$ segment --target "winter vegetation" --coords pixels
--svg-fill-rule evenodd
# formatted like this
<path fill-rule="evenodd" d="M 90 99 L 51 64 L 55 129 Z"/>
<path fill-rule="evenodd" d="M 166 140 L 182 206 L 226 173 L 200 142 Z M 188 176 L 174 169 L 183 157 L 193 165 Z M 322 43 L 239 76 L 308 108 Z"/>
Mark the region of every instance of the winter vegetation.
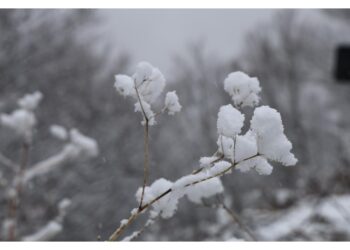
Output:
<path fill-rule="evenodd" d="M 260 22 L 247 33 L 237 55 L 222 62 L 208 51 L 205 41 L 194 41 L 185 49 L 176 48 L 174 56 L 169 56 L 171 70 L 147 57 L 137 64 L 139 57 L 117 42 L 106 42 L 111 33 L 103 33 L 100 29 L 107 11 L 91 10 L 0 10 L 0 241 L 109 241 L 350 241 L 350 167 L 350 119 L 348 115 L 350 89 L 347 83 L 341 84 L 334 79 L 334 53 L 338 45 L 349 40 L 349 10 L 273 10 L 270 20 Z M 139 22 L 137 18 L 130 18 L 130 24 Z M 121 35 L 113 25 L 113 31 L 117 37 Z M 127 10 L 119 10 L 133 17 Z M 229 26 L 226 33 L 234 32 Z"/>
<path fill-rule="evenodd" d="M 131 96 L 135 101 L 135 112 L 142 112 L 142 124 L 145 128 L 144 153 L 144 178 L 143 185 L 137 191 L 135 195 L 139 206 L 131 211 L 129 218 L 121 220 L 120 225 L 110 237 L 109 240 L 117 240 L 126 228 L 140 215 L 149 209 L 149 216 L 143 229 L 152 224 L 157 217 L 168 219 L 175 215 L 180 199 L 185 196 L 194 203 L 204 203 L 204 199 L 223 193 L 224 189 L 220 179 L 224 174 L 231 174 L 233 170 L 237 169 L 244 172 L 254 169 L 261 175 L 271 175 L 273 168 L 267 160 L 279 162 L 286 166 L 292 166 L 296 164 L 297 160 L 291 151 L 292 145 L 285 135 L 280 113 L 268 106 L 261 106 L 256 108 L 250 122 L 250 127 L 243 135 L 242 130 L 246 118 L 238 109 L 243 106 L 255 107 L 259 101 L 258 95 L 261 90 L 258 78 L 252 78 L 242 72 L 236 72 L 229 74 L 224 83 L 225 90 L 232 98 L 234 106 L 230 104 L 221 106 L 218 113 L 217 126 L 218 139 L 217 141 L 218 149 L 212 156 L 200 158 L 201 167 L 197 170 L 172 182 L 164 178 L 157 179 L 147 187 L 149 172 L 149 127 L 156 124 L 155 117 L 166 109 L 170 115 L 182 110 L 175 91 L 166 94 L 164 107 L 158 112 L 152 111 L 151 104 L 159 98 L 165 86 L 165 80 L 159 69 L 154 67 L 149 62 L 141 62 L 136 66 L 136 71 L 131 77 L 124 75 L 116 75 L 115 88 L 121 96 Z M 123 239 L 131 240 L 140 235 L 142 229 Z"/>

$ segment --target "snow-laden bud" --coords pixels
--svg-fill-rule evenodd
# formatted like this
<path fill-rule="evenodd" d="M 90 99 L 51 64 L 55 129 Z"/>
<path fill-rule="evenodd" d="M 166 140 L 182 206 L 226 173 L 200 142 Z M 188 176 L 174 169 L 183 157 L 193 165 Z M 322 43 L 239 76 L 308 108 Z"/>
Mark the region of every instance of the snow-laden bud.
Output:
<path fill-rule="evenodd" d="M 76 147 L 81 155 L 85 157 L 96 157 L 98 154 L 98 148 L 97 144 L 95 140 L 86 136 L 81 133 L 76 129 L 72 129 L 71 131 L 70 129 L 70 134 L 71 144 Z"/>
<path fill-rule="evenodd" d="M 137 89 L 140 96 L 143 100 L 151 104 L 156 101 L 163 91 L 165 86 L 165 79 L 163 75 L 158 68 L 153 67 L 151 75 L 144 81 L 138 85 L 137 84 Z"/>
<path fill-rule="evenodd" d="M 134 96 L 135 94 L 135 89 L 134 82 L 132 78 L 126 75 L 121 75 L 121 74 L 115 76 L 115 83 L 114 85 L 117 91 L 122 95 L 126 97 L 127 96 Z"/>
<path fill-rule="evenodd" d="M 281 117 L 278 111 L 267 106 L 262 106 L 255 109 L 251 122 L 251 128 L 257 135 L 258 141 L 258 145 L 259 153 L 264 156 L 268 159 L 279 162 L 286 166 L 296 165 L 297 161 L 294 155 L 290 152 L 293 146 L 284 133 L 284 128 L 282 122 Z"/>
<path fill-rule="evenodd" d="M 250 77 L 246 74 L 239 71 L 237 72 L 230 73 L 224 81 L 224 88 L 227 93 L 231 96 L 234 104 L 237 107 L 252 106 L 250 107 L 256 106 L 259 102 L 259 94 L 261 90 L 260 85 L 258 79 L 254 77 Z"/>
<path fill-rule="evenodd" d="M 145 125 L 146 121 L 145 120 L 146 116 L 148 120 L 148 125 L 151 126 L 156 124 L 155 117 L 155 115 L 151 108 L 151 106 L 150 104 L 146 102 L 141 99 L 141 102 L 139 102 L 135 103 L 134 107 L 134 111 L 136 112 L 140 112 L 145 115 L 144 120 L 140 123 L 143 125 Z"/>
<path fill-rule="evenodd" d="M 34 127 L 36 124 L 36 119 L 33 113 L 30 111 L 23 109 L 20 109 L 16 110 L 10 114 L 1 114 L 0 117 L 0 123 L 4 126 L 14 130 L 17 134 L 24 137 L 28 140 L 30 140 L 32 135 L 32 131 Z"/>
<path fill-rule="evenodd" d="M 176 93 L 176 91 L 171 91 L 173 92 L 169 92 L 166 94 L 165 103 L 165 108 L 168 112 L 169 115 L 174 115 L 176 112 L 180 112 L 182 107 L 179 102 L 179 99 Z"/>
<path fill-rule="evenodd" d="M 59 125 L 51 125 L 50 128 L 50 132 L 52 136 L 60 140 L 67 140 L 68 136 L 68 134 L 67 130 L 63 127 Z"/>
<path fill-rule="evenodd" d="M 233 137 L 241 132 L 242 126 L 243 128 L 244 119 L 244 115 L 230 104 L 224 106 L 222 106 L 218 114 L 217 127 L 219 135 L 223 135 L 227 137 Z"/>
<path fill-rule="evenodd" d="M 18 100 L 18 105 L 23 109 L 27 110 L 32 111 L 36 109 L 40 101 L 42 100 L 43 96 L 41 92 L 37 91 L 31 94 L 26 94 L 25 96 Z"/>
<path fill-rule="evenodd" d="M 134 79 L 136 83 L 136 85 L 138 88 L 141 84 L 150 79 L 154 68 L 150 63 L 143 61 L 144 62 L 139 62 L 136 67 L 136 71 L 133 76 Z"/>

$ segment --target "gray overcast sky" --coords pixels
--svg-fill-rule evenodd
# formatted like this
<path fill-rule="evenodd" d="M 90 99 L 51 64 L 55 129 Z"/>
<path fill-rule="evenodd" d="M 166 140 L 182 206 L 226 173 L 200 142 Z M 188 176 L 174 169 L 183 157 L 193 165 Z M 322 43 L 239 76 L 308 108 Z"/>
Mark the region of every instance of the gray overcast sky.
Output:
<path fill-rule="evenodd" d="M 113 42 L 118 49 L 124 49 L 130 53 L 134 61 L 146 60 L 157 66 L 162 70 L 166 71 L 170 71 L 172 56 L 177 53 L 183 54 L 186 47 L 189 43 L 201 40 L 204 40 L 208 53 L 215 55 L 218 60 L 225 60 L 235 55 L 238 51 L 241 45 L 244 36 L 254 25 L 271 17 L 273 10 L 265 9 L 241 9 L 185 10 L 178 9 L 158 10 L 101 10 L 100 13 L 105 21 L 101 35 L 105 36 Z"/>

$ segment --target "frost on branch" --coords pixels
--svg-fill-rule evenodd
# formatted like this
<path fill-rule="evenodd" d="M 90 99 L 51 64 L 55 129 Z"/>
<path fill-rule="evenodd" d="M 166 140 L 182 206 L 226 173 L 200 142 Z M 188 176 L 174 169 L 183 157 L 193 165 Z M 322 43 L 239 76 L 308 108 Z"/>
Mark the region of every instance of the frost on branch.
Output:
<path fill-rule="evenodd" d="M 174 115 L 175 113 L 180 112 L 182 107 L 179 102 L 178 95 L 177 97 L 176 91 L 171 91 L 173 92 L 169 92 L 166 94 L 165 103 L 165 108 L 168 112 L 169 115 Z"/>
<path fill-rule="evenodd" d="M 155 217 L 159 215 L 163 218 L 169 218 L 173 216 L 176 211 L 178 202 L 178 199 L 171 195 L 169 195 L 159 200 L 152 205 L 152 212 L 151 210 L 152 217 Z M 169 189 L 173 187 L 173 183 L 163 178 L 160 179 L 156 180 L 150 187 L 146 187 L 145 190 L 144 200 L 147 204 L 149 202 Z M 140 202 L 142 189 L 140 187 L 136 193 L 136 198 L 138 202 Z"/>
<path fill-rule="evenodd" d="M 67 130 L 63 127 L 58 125 L 51 125 L 50 128 L 50 132 L 52 136 L 58 139 L 63 141 L 67 139 L 68 138 L 68 134 Z"/>
<path fill-rule="evenodd" d="M 255 109 L 254 114 L 251 121 L 251 129 L 256 133 L 258 140 L 258 145 L 259 153 L 263 155 L 268 159 L 279 162 L 286 166 L 291 166 L 296 164 L 297 160 L 294 155 L 290 152 L 292 148 L 292 145 L 285 135 L 280 114 L 276 110 L 271 108 L 267 106 L 262 106 Z"/>
<path fill-rule="evenodd" d="M 18 100 L 18 104 L 20 108 L 14 111 L 10 114 L 0 114 L 0 124 L 13 130 L 20 136 L 24 138 L 27 142 L 31 142 L 33 129 L 36 124 L 36 118 L 33 112 L 37 107 L 42 98 L 42 94 L 38 91 L 31 94 L 26 94 L 25 96 Z"/>
<path fill-rule="evenodd" d="M 27 110 L 32 111 L 36 109 L 40 101 L 42 100 L 43 96 L 41 92 L 37 91 L 32 94 L 26 94 L 25 96 L 18 100 L 18 105 L 23 109 Z"/>
<path fill-rule="evenodd" d="M 201 203 L 203 198 L 208 198 L 215 195 L 223 192 L 224 188 L 220 179 L 220 178 L 216 177 L 203 182 L 201 182 L 195 185 L 194 185 L 187 190 L 186 194 L 189 200 L 195 203 L 199 204 Z"/>
<path fill-rule="evenodd" d="M 230 73 L 227 77 L 224 82 L 224 89 L 232 98 L 234 105 L 238 107 L 251 106 L 251 107 L 256 106 L 259 102 L 259 94 L 261 90 L 260 85 L 258 79 L 254 77 L 250 77 L 246 74 L 240 71 L 236 72 Z"/>
<path fill-rule="evenodd" d="M 125 97 L 129 96 L 136 100 L 134 111 L 142 113 L 143 117 L 142 125 L 146 125 L 146 121 L 151 126 L 156 124 L 155 116 L 167 110 L 169 115 L 173 115 L 182 109 L 175 91 L 167 93 L 165 100 L 165 107 L 158 113 L 153 111 L 152 104 L 157 101 L 164 89 L 166 84 L 166 80 L 160 70 L 147 62 L 139 62 L 136 67 L 136 72 L 132 76 L 122 75 L 120 74 L 115 76 L 115 83 L 114 85 L 118 93 Z"/>
<path fill-rule="evenodd" d="M 243 126 L 244 119 L 244 115 L 230 104 L 223 106 L 219 109 L 217 124 L 218 133 L 227 137 L 233 137 L 241 132 L 241 130 Z"/>

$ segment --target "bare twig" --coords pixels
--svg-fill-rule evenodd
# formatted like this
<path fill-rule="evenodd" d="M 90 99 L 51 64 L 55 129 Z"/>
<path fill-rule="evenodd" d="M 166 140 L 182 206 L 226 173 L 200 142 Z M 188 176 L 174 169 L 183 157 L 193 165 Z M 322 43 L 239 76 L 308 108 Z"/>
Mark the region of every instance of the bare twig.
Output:
<path fill-rule="evenodd" d="M 174 190 L 170 188 L 149 202 L 138 208 L 138 209 L 131 213 L 131 214 L 127 220 L 127 223 L 124 223 L 117 228 L 112 234 L 109 238 L 110 241 L 114 241 L 118 239 L 119 237 L 128 226 L 145 210 L 147 209 L 156 202 L 166 196 Z M 238 165 L 240 163 L 254 158 L 259 156 L 258 154 L 253 156 L 252 156 L 238 162 L 229 166 L 228 168 L 219 173 L 214 175 L 191 183 L 184 186 L 186 187 L 200 183 L 216 177 L 221 176 L 228 172 Z"/>
<path fill-rule="evenodd" d="M 144 170 L 143 181 L 142 192 L 140 201 L 139 208 L 141 208 L 143 203 L 145 188 L 147 184 L 148 180 L 149 172 L 149 120 L 146 114 L 137 88 L 135 82 L 135 89 L 137 96 L 138 101 L 139 101 L 143 116 L 145 120 L 144 133 Z"/>
<path fill-rule="evenodd" d="M 18 174 L 19 180 L 16 184 L 15 189 L 15 194 L 10 196 L 8 207 L 9 218 L 14 221 L 13 222 L 9 228 L 8 231 L 8 240 L 12 241 L 16 240 L 17 212 L 18 214 L 20 198 L 22 190 L 22 179 L 28 162 L 29 148 L 29 143 L 25 142 L 23 142 L 21 148 L 21 156 L 19 173 Z"/>
<path fill-rule="evenodd" d="M 224 201 L 221 201 L 221 206 L 231 217 L 233 221 L 237 223 L 242 230 L 248 234 L 251 239 L 251 240 L 255 241 L 259 241 L 258 240 L 248 227 L 242 222 L 238 214 L 237 214 L 224 203 Z"/>
<path fill-rule="evenodd" d="M 11 170 L 18 171 L 20 167 L 19 166 L 19 165 L 14 162 L 13 161 L 2 154 L 0 152 L 0 163 L 5 166 L 11 169 Z"/>

